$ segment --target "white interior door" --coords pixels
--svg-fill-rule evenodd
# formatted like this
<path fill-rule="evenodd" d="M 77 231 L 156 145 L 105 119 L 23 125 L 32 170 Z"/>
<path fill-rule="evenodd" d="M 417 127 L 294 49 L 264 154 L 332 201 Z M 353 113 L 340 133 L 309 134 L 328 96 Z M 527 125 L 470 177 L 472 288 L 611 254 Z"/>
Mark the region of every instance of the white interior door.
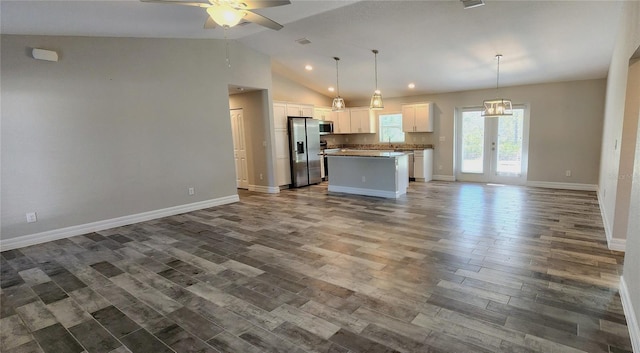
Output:
<path fill-rule="evenodd" d="M 514 107 L 512 116 L 495 118 L 485 118 L 481 116 L 482 109 L 462 109 L 457 113 L 456 170 L 456 179 L 463 181 L 484 182 L 514 184 L 525 184 L 527 172 L 528 122 L 528 111 L 525 106 Z"/>
<path fill-rule="evenodd" d="M 237 188 L 248 189 L 248 177 L 246 151 L 244 122 L 242 109 L 234 109 L 230 110 L 230 114 L 234 149 L 234 156 L 236 172 L 236 176 Z"/>

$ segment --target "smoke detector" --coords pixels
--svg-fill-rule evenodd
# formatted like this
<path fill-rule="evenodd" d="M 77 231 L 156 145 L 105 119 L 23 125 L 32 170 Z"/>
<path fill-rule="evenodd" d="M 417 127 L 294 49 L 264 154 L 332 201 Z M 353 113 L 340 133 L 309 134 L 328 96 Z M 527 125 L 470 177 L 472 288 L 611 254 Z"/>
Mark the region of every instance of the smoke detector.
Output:
<path fill-rule="evenodd" d="M 301 38 L 296 40 L 295 41 L 299 44 L 304 45 L 309 44 L 312 42 L 306 38 Z"/>

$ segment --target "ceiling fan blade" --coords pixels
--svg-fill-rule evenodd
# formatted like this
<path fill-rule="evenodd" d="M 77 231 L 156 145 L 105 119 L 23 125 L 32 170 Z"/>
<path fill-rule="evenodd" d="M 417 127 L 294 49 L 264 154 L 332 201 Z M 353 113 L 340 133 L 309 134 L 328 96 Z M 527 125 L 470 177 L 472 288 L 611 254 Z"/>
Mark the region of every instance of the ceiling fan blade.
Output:
<path fill-rule="evenodd" d="M 263 8 L 282 6 L 291 4 L 292 3 L 288 0 L 244 0 L 246 1 L 242 1 L 246 6 L 247 10 Z"/>
<path fill-rule="evenodd" d="M 212 29 L 217 27 L 217 25 L 215 21 L 209 16 L 207 16 L 207 19 L 204 25 L 204 28 L 207 29 Z"/>
<path fill-rule="evenodd" d="M 246 11 L 246 14 L 244 18 L 246 20 L 274 30 L 279 30 L 284 27 L 280 24 L 268 18 L 258 14 L 250 11 Z"/>
<path fill-rule="evenodd" d="M 191 6 L 206 8 L 210 7 L 211 5 L 210 3 L 206 2 L 207 3 L 189 1 L 169 0 L 139 0 L 142 2 L 152 3 L 169 4 L 173 4 Z"/>

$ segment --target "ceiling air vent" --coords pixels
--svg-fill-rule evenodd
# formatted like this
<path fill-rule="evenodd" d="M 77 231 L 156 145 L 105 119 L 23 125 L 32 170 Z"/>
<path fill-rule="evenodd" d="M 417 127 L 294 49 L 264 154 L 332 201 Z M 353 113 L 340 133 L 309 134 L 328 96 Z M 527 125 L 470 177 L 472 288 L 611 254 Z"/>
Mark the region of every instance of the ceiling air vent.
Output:
<path fill-rule="evenodd" d="M 461 0 L 461 1 L 463 4 L 465 9 L 468 9 L 481 6 L 485 5 L 483 0 Z"/>
<path fill-rule="evenodd" d="M 306 38 L 299 38 L 301 39 L 297 39 L 296 42 L 301 45 L 304 45 L 309 44 L 312 42 Z"/>

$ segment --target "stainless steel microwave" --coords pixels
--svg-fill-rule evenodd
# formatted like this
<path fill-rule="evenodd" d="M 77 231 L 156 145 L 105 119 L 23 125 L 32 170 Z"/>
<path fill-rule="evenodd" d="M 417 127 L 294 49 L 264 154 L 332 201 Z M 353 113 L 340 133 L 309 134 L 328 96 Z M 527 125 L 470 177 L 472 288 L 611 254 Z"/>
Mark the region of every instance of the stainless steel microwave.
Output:
<path fill-rule="evenodd" d="M 333 134 L 334 130 L 333 121 L 326 121 L 320 120 L 319 123 L 319 129 L 320 135 L 322 135 Z"/>

